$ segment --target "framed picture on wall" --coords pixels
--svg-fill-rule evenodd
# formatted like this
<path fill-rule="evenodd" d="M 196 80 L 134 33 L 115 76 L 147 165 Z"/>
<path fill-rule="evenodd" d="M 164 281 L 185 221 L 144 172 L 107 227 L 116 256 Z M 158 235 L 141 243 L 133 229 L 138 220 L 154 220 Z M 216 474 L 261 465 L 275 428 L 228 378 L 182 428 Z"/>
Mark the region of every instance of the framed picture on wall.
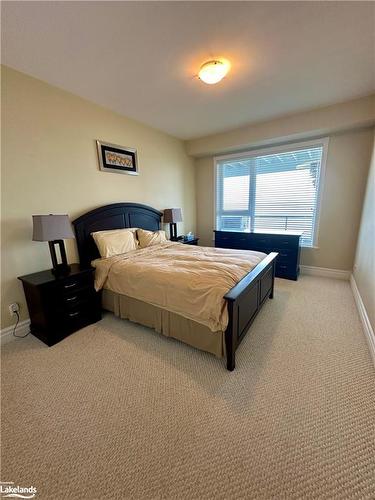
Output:
<path fill-rule="evenodd" d="M 107 143 L 97 140 L 97 146 L 100 170 L 108 172 L 120 173 L 134 175 L 138 175 L 138 170 L 137 153 L 136 149 L 121 146 L 109 143 Z"/>

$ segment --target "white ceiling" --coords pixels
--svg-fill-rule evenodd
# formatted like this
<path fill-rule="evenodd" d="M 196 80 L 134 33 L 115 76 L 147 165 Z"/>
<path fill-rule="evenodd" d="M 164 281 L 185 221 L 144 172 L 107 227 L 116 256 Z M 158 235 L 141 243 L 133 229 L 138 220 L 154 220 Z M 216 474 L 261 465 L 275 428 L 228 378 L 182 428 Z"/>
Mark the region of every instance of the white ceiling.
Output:
<path fill-rule="evenodd" d="M 2 59 L 5 64 L 128 116 L 184 139 L 193 138 L 290 113 L 347 100 L 372 93 L 375 89 L 374 78 L 374 22 L 375 2 L 107 2 L 2 2 Z M 205 85 L 194 77 L 201 63 L 210 58 L 224 56 L 232 62 L 232 71 L 220 84 L 212 86 Z"/>

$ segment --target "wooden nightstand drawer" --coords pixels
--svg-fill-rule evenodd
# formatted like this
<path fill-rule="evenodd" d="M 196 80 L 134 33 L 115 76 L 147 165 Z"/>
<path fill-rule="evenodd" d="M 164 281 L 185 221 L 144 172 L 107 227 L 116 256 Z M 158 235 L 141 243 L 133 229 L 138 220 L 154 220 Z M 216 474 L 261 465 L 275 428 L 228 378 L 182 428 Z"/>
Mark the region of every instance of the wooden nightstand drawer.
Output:
<path fill-rule="evenodd" d="M 77 293 L 67 295 L 63 297 L 62 302 L 65 308 L 75 307 L 75 306 L 81 302 L 82 298 L 82 293 L 75 292 Z"/>
<path fill-rule="evenodd" d="M 61 281 L 56 284 L 58 291 L 64 293 L 64 294 L 71 293 L 84 288 L 88 288 L 93 286 L 93 273 L 85 273 L 85 274 Z"/>
<path fill-rule="evenodd" d="M 96 292 L 95 292 L 94 288 L 86 287 L 87 288 L 80 289 L 72 293 L 66 294 L 61 294 L 59 293 L 49 298 L 51 311 L 50 314 L 60 313 L 62 311 L 69 311 L 76 308 L 84 306 L 89 303 L 96 305 L 97 297 L 101 294 Z"/>
<path fill-rule="evenodd" d="M 76 307 L 71 309 L 62 311 L 56 318 L 59 319 L 64 323 L 64 328 L 67 327 L 68 329 L 80 323 L 84 324 L 84 326 L 91 323 L 90 319 L 96 318 L 97 314 L 97 309 L 93 308 L 93 303 L 88 301 L 85 303 L 83 303 Z"/>
<path fill-rule="evenodd" d="M 101 318 L 101 308 L 93 309 L 86 307 L 72 310 L 56 316 L 53 325 L 53 331 L 48 340 L 48 345 L 53 345 L 73 333 L 87 326 L 100 320 Z"/>

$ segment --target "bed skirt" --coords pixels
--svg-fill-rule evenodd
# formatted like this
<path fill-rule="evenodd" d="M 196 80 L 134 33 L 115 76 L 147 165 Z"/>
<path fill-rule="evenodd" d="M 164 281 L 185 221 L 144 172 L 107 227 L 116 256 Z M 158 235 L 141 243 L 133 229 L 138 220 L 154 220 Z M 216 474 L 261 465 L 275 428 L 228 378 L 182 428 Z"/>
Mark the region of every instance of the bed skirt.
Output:
<path fill-rule="evenodd" d="M 107 289 L 103 289 L 102 298 L 102 305 L 104 309 L 112 312 L 117 316 L 153 329 L 162 334 L 168 337 L 172 337 L 201 350 L 211 353 L 218 357 L 225 357 L 225 333 L 220 331 L 213 332 L 206 326 L 155 306 L 133 298 L 113 292 Z"/>

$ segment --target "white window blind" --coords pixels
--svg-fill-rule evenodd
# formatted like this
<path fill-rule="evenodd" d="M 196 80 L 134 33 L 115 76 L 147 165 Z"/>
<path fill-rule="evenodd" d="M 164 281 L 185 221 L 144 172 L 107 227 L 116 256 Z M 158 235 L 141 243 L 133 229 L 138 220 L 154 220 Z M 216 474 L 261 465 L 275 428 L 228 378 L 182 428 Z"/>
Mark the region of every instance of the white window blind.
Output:
<path fill-rule="evenodd" d="M 272 152 L 242 154 L 237 157 L 233 155 L 216 160 L 216 229 L 220 230 L 241 231 L 266 231 L 294 230 L 303 231 L 302 246 L 314 246 L 316 238 L 316 229 L 319 206 L 319 193 L 322 164 L 326 143 L 324 142 L 303 147 L 298 145 L 278 149 L 272 148 Z"/>

